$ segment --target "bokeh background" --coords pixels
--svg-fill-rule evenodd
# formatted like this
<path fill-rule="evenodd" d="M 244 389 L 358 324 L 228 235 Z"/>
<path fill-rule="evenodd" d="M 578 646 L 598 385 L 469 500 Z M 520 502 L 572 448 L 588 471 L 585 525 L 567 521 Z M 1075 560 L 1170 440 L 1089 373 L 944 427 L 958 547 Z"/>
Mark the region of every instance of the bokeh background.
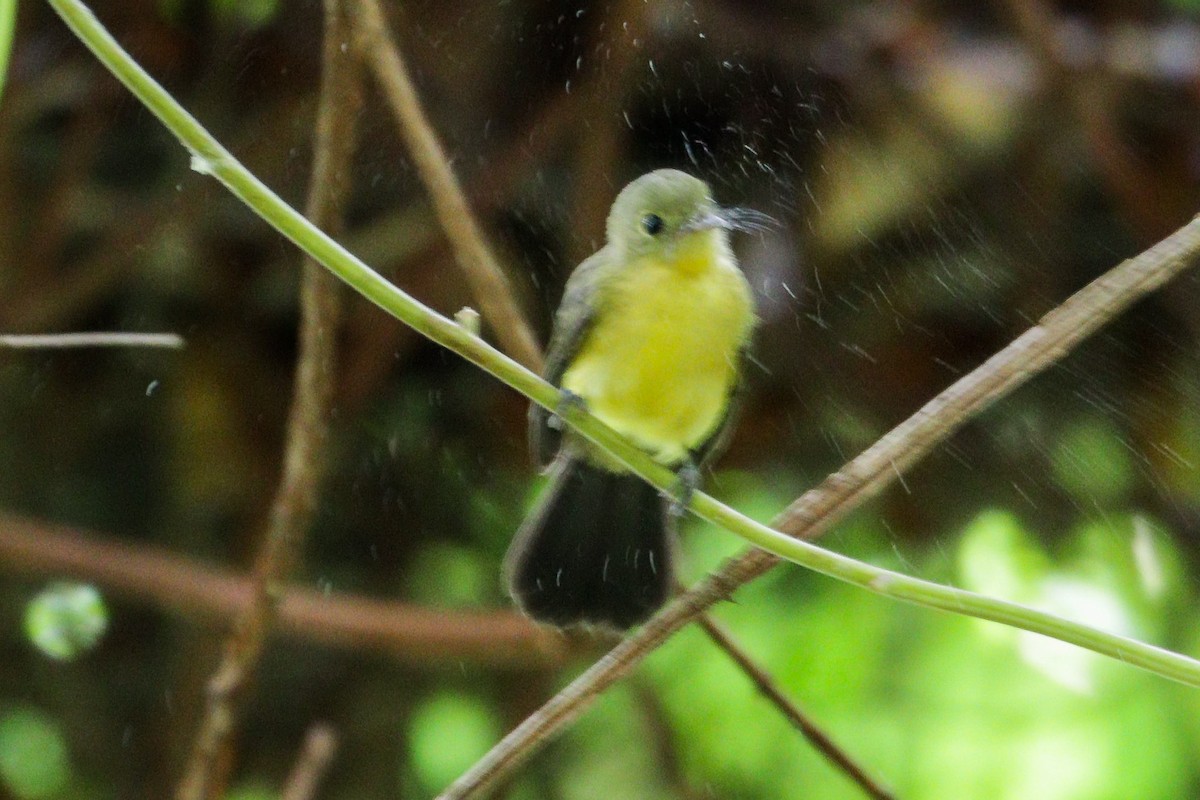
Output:
<path fill-rule="evenodd" d="M 763 318 L 744 422 L 707 486 L 720 498 L 764 521 L 1093 278 L 1185 223 L 1200 209 L 1200 6 L 1193 0 L 1158 2 L 576 2 L 412 0 L 388 8 L 431 119 L 528 315 L 543 336 L 567 274 L 600 241 L 607 205 L 627 179 L 669 165 L 709 179 L 722 203 L 753 206 L 779 220 L 775 229 L 736 241 Z M 0 642 L 0 798 L 163 798 L 177 782 L 229 616 L 154 592 L 158 566 L 247 572 L 276 486 L 296 349 L 298 253 L 208 178 L 190 171 L 186 153 L 95 61 L 42 3 L 23 2 L 0 117 L 0 332 L 173 331 L 187 339 L 183 350 L 0 350 Z M 1054 367 L 976 419 L 888 491 L 824 538 L 825 546 L 903 571 L 1045 608 L 1199 656 L 1200 416 L 1200 273 L 1191 271 L 1133 308 Z M 1182 798 L 1200 794 L 1200 694 L 1031 634 L 899 605 L 793 568 L 779 568 L 715 612 L 797 701 L 902 798 Z M 540 484 L 525 450 L 523 399 L 347 292 L 326 480 L 297 586 L 436 614 L 480 610 L 478 625 L 515 625 L 498 578 L 503 550 Z M 231 799 L 275 797 L 311 725 L 328 721 L 341 742 L 320 798 L 430 797 L 604 648 L 604 642 L 575 639 L 528 656 L 329 642 L 293 632 L 273 639 L 249 698 L 229 769 Z M 855 798 L 862 794 L 818 757 L 698 630 L 683 631 L 499 792 L 506 798 Z M 93 6 L 121 43 L 265 182 L 297 206 L 305 198 L 320 64 L 321 6 L 312 0 L 106 0 Z M 474 304 L 391 118 L 372 87 L 362 114 L 344 242 L 392 281 L 444 314 Z M 61 578 L 94 585 L 107 612 L 107 633 L 61 661 L 36 648 L 24 622 L 39 593 Z M 86 545 L 70 569 L 12 553 L 15 531 L 61 525 Z M 690 522 L 683 533 L 683 571 L 693 579 L 742 546 L 727 534 Z M 119 544 L 162 558 L 142 578 L 112 577 L 92 545 Z"/>

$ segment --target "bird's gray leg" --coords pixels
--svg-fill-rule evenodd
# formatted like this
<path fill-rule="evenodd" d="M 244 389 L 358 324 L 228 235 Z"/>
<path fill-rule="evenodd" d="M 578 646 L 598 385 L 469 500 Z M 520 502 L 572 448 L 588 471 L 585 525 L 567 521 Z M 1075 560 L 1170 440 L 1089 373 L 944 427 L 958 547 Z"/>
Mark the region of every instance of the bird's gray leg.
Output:
<path fill-rule="evenodd" d="M 682 516 L 686 511 L 693 497 L 701 482 L 701 472 L 692 455 L 689 453 L 676 473 L 677 479 L 672 501 L 669 508 L 669 513 L 673 516 Z"/>
<path fill-rule="evenodd" d="M 581 396 L 565 388 L 560 390 L 559 400 L 554 411 L 546 424 L 550 428 L 557 431 L 563 431 L 566 427 L 562 417 L 572 409 L 578 409 L 587 410 L 586 400 Z"/>

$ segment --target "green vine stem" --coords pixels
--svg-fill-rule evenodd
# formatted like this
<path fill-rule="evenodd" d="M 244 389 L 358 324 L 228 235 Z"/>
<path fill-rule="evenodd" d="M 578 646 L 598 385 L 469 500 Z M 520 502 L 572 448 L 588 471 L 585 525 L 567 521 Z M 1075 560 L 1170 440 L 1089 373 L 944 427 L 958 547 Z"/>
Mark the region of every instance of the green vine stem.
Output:
<path fill-rule="evenodd" d="M 76 0 L 49 0 L 50 4 L 96 57 L 156 115 L 190 152 L 192 168 L 217 179 L 265 221 L 365 297 L 433 341 L 449 348 L 547 409 L 556 409 L 559 391 L 451 320 L 433 312 L 385 280 L 277 197 L 228 152 L 117 44 L 86 6 Z M 1059 639 L 1192 686 L 1200 687 L 1200 662 L 1183 655 L 1004 600 L 981 595 L 879 568 L 792 538 L 752 520 L 708 496 L 697 493 L 690 508 L 701 517 L 782 558 L 882 595 L 918 605 L 999 622 Z M 673 490 L 675 475 L 583 410 L 573 407 L 564 413 L 565 421 L 664 492 Z M 1200 218 L 1174 235 L 1193 245 L 1200 241 Z"/>
<path fill-rule="evenodd" d="M 0 99 L 2 99 L 7 77 L 15 29 L 17 0 L 0 0 Z"/>

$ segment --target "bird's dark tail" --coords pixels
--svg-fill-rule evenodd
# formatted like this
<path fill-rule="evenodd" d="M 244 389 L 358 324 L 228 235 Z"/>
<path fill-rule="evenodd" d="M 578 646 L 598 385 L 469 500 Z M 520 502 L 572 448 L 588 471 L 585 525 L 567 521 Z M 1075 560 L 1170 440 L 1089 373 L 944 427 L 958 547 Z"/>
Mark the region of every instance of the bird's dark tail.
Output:
<path fill-rule="evenodd" d="M 516 535 L 504 562 L 511 594 L 522 609 L 534 619 L 561 627 L 587 623 L 623 630 L 648 618 L 669 596 L 674 580 L 670 522 L 666 502 L 656 489 L 634 475 L 613 473 L 577 457 L 560 459 L 554 466 L 552 481 L 537 507 Z"/>

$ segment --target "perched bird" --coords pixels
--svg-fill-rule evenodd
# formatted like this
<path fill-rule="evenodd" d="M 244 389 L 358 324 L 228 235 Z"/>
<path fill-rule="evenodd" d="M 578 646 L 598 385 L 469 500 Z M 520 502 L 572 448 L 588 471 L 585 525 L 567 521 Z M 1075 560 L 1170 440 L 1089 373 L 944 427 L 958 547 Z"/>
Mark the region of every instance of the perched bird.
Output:
<path fill-rule="evenodd" d="M 661 169 L 634 180 L 619 193 L 607 218 L 607 244 L 580 264 L 569 278 L 555 321 L 545 371 L 546 379 L 563 390 L 565 402 L 583 402 L 591 413 L 678 473 L 684 498 L 698 484 L 700 467 L 719 450 L 728 431 L 743 360 L 756 321 L 751 291 L 730 248 L 730 230 L 756 228 L 765 215 L 717 206 L 705 182 L 677 170 Z M 530 411 L 530 439 L 535 458 L 544 465 L 553 458 L 550 485 L 515 537 L 504 562 L 511 595 L 532 618 L 561 627 L 586 624 L 623 630 L 646 619 L 667 600 L 673 585 L 673 512 L 669 499 L 577 435 L 562 431 L 559 419 L 535 404 Z"/>

